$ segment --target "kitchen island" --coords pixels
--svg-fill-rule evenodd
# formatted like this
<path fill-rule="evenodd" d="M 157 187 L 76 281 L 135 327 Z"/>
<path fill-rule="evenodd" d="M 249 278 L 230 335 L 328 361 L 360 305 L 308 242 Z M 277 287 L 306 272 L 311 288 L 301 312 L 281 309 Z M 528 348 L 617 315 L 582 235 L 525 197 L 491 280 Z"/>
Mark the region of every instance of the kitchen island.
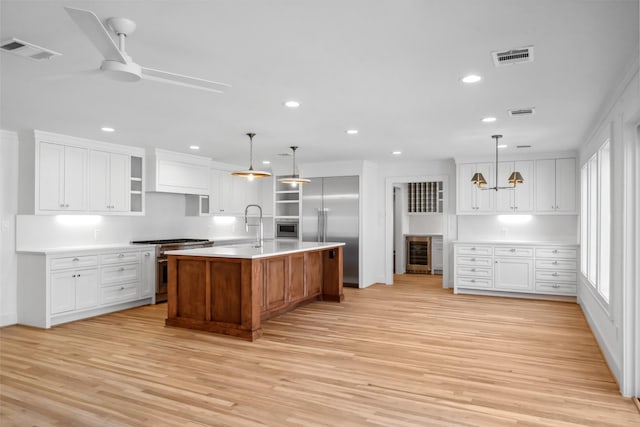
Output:
<path fill-rule="evenodd" d="M 168 315 L 165 325 L 202 330 L 245 338 L 253 341 L 262 335 L 261 321 L 289 311 L 302 304 L 317 300 L 339 302 L 343 300 L 343 243 L 323 243 L 277 240 L 265 241 L 261 247 L 251 244 L 168 251 Z"/>

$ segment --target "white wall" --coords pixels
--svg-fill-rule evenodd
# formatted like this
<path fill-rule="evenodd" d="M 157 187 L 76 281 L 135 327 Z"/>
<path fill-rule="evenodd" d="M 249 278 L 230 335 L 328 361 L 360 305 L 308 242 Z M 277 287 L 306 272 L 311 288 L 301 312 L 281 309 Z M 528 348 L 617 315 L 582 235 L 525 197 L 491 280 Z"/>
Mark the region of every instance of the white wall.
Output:
<path fill-rule="evenodd" d="M 16 225 L 15 216 L 18 211 L 18 155 L 19 145 L 16 133 L 0 130 L 0 326 L 17 323 L 17 256 L 15 252 L 15 243 Z"/>
<path fill-rule="evenodd" d="M 578 300 L 612 370 L 625 395 L 640 394 L 640 385 L 635 374 L 640 368 L 640 355 L 637 349 L 640 343 L 634 343 L 635 329 L 638 323 L 635 319 L 638 308 L 625 299 L 634 299 L 639 289 L 638 278 L 626 274 L 628 266 L 637 262 L 637 257 L 625 248 L 634 247 L 627 242 L 638 239 L 637 230 L 640 213 L 636 207 L 630 208 L 625 200 L 625 189 L 635 185 L 634 174 L 640 165 L 627 161 L 625 154 L 632 145 L 637 150 L 637 133 L 625 129 L 636 129 L 640 121 L 640 80 L 638 76 L 638 61 L 623 80 L 619 92 L 612 94 L 612 101 L 603 107 L 601 118 L 580 150 L 579 167 L 609 138 L 611 143 L 612 199 L 611 219 L 612 223 L 611 238 L 611 282 L 610 299 L 608 306 L 602 303 L 596 292 L 587 282 L 585 278 L 579 275 Z"/>
<path fill-rule="evenodd" d="M 438 214 L 432 214 L 422 215 L 416 214 L 418 215 L 408 215 L 408 234 L 441 234 L 443 231 L 443 223 L 444 215 Z"/>
<path fill-rule="evenodd" d="M 503 240 L 514 241 L 522 241 L 545 242 L 549 241 L 576 244 L 578 240 L 578 217 L 574 215 L 532 215 L 529 222 L 521 224 L 509 224 L 501 221 L 498 215 L 461 215 L 457 217 L 458 223 L 458 240 L 465 241 L 499 241 Z"/>

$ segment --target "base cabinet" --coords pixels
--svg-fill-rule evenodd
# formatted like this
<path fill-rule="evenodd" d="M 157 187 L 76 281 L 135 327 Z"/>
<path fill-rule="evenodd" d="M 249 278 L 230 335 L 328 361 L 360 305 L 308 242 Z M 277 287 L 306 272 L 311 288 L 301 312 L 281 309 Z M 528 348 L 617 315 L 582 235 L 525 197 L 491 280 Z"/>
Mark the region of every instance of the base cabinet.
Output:
<path fill-rule="evenodd" d="M 154 302 L 155 266 L 155 247 L 126 246 L 121 248 L 100 249 L 70 252 L 40 253 L 18 253 L 18 323 L 35 327 L 48 328 L 54 325 Z"/>
<path fill-rule="evenodd" d="M 454 293 L 488 293 L 495 295 L 514 293 L 541 297 L 556 296 L 560 298 L 576 296 L 577 265 L 577 245 L 531 244 L 511 244 L 465 243 L 459 242 L 454 245 Z"/>

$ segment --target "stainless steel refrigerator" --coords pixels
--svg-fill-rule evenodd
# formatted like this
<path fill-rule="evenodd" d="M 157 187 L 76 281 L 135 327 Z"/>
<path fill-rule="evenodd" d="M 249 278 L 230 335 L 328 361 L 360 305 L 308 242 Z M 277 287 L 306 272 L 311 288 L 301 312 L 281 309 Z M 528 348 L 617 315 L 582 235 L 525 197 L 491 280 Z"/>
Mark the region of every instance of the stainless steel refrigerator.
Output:
<path fill-rule="evenodd" d="M 343 250 L 343 281 L 345 286 L 358 287 L 359 281 L 359 176 L 347 176 L 345 177 L 330 177 L 310 178 L 311 182 L 303 186 L 302 193 L 302 240 L 316 242 L 342 242 L 346 244 Z"/>

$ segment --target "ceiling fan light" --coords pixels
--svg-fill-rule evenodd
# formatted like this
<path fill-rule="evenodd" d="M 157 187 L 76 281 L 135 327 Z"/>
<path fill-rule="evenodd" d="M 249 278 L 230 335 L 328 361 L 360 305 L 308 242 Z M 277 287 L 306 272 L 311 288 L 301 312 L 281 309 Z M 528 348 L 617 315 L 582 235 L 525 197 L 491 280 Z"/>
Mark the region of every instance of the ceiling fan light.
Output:
<path fill-rule="evenodd" d="M 249 136 L 250 142 L 250 166 L 248 170 L 235 171 L 231 173 L 232 176 L 245 177 L 250 181 L 256 178 L 263 178 L 271 176 L 271 173 L 266 171 L 254 170 L 252 165 L 253 149 L 253 138 L 255 135 L 255 133 L 248 133 L 245 135 Z"/>
<path fill-rule="evenodd" d="M 509 177 L 508 182 L 513 185 L 520 184 L 521 184 L 525 181 L 524 180 L 522 176 L 518 171 L 514 171 Z"/>
<path fill-rule="evenodd" d="M 481 173 L 476 172 L 473 176 L 471 180 L 472 183 L 479 186 L 487 184 L 487 182 Z"/>

